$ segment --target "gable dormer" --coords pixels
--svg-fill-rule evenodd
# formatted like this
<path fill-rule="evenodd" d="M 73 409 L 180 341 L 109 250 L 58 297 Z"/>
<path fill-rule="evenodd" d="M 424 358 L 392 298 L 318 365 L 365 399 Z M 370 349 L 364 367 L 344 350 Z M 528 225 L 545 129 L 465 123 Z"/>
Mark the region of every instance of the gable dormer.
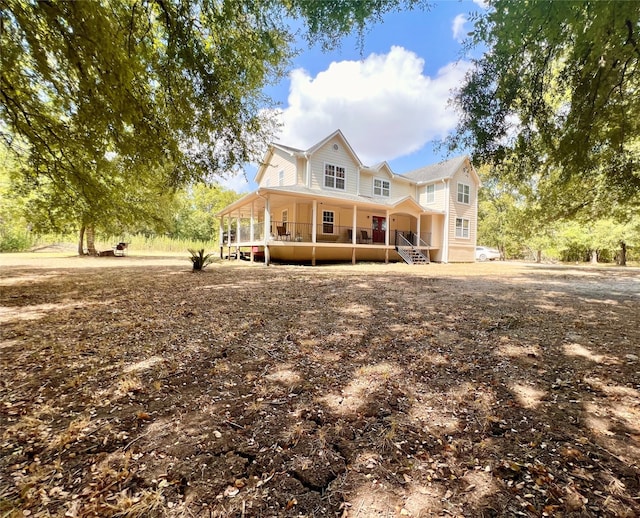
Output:
<path fill-rule="evenodd" d="M 260 187 L 293 186 L 299 183 L 298 166 L 298 156 L 302 151 L 290 147 L 277 144 L 271 144 L 268 149 L 262 162 L 256 174 L 255 181 Z"/>
<path fill-rule="evenodd" d="M 362 167 L 362 163 L 339 129 L 331 135 L 310 148 L 305 153 L 309 162 L 309 171 L 307 187 L 324 191 L 338 193 L 357 194 L 359 172 Z"/>

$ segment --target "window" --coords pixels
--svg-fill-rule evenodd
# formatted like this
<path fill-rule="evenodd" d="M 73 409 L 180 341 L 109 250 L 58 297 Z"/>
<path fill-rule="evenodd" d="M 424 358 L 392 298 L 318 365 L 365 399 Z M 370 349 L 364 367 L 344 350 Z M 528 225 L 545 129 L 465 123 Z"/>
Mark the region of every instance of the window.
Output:
<path fill-rule="evenodd" d="M 281 215 L 282 217 L 282 225 L 285 229 L 287 228 L 288 218 L 288 210 L 283 210 Z"/>
<path fill-rule="evenodd" d="M 457 183 L 457 200 L 459 203 L 470 204 L 470 185 L 462 183 Z"/>
<path fill-rule="evenodd" d="M 426 203 L 428 204 L 435 203 L 435 185 L 428 185 L 426 188 Z"/>
<path fill-rule="evenodd" d="M 278 184 L 279 186 L 283 186 L 284 184 L 284 170 L 280 170 L 278 174 Z"/>
<path fill-rule="evenodd" d="M 330 164 L 325 164 L 324 186 L 328 188 L 344 190 L 345 188 L 345 169 L 346 168 Z"/>
<path fill-rule="evenodd" d="M 381 179 L 375 178 L 374 181 L 374 187 L 373 191 L 375 196 L 379 196 L 390 197 L 390 185 L 389 181 Z"/>
<path fill-rule="evenodd" d="M 323 227 L 322 233 L 326 234 L 334 234 L 334 211 L 323 211 L 322 215 Z"/>
<path fill-rule="evenodd" d="M 469 220 L 462 218 L 456 218 L 455 236 L 459 238 L 469 238 Z"/>

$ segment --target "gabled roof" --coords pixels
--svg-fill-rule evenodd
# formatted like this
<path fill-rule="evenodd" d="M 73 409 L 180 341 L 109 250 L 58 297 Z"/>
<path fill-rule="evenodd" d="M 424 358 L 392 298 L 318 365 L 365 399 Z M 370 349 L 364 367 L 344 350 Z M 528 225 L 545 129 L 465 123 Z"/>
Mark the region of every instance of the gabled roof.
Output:
<path fill-rule="evenodd" d="M 271 143 L 268 148 L 261 164 L 256 173 L 254 181 L 259 182 L 264 172 L 265 168 L 274 152 L 276 148 L 292 156 L 307 156 L 312 154 L 322 147 L 335 137 L 337 137 L 341 140 L 343 145 L 352 156 L 359 167 L 364 168 L 364 166 L 359 158 L 339 128 L 331 134 L 309 148 L 305 150 L 296 148 L 278 143 Z"/>
<path fill-rule="evenodd" d="M 468 160 L 468 156 L 462 156 L 419 168 L 401 175 L 417 183 L 428 183 L 444 179 L 452 178 L 461 166 Z"/>
<path fill-rule="evenodd" d="M 376 174 L 384 174 L 390 178 L 396 178 L 403 179 L 402 177 L 395 174 L 394 173 L 388 163 L 388 162 L 384 161 L 368 167 L 363 167 L 363 170 L 375 173 Z"/>
<path fill-rule="evenodd" d="M 308 149 L 306 153 L 310 155 L 322 147 L 328 142 L 337 136 L 343 143 L 343 144 L 355 160 L 360 167 L 364 167 L 360 159 L 353 149 L 350 144 L 344 136 L 339 128 L 330 135 L 317 143 Z"/>
<path fill-rule="evenodd" d="M 290 154 L 295 154 L 302 153 L 305 151 L 300 149 L 285 145 L 278 143 L 272 143 L 271 145 L 275 148 L 281 149 L 282 150 Z"/>

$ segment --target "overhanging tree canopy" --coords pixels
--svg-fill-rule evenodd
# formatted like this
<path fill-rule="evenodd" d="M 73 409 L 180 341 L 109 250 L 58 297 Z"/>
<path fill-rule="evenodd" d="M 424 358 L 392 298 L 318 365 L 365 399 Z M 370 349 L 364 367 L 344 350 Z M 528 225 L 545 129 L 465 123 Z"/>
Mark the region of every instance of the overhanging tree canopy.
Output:
<path fill-rule="evenodd" d="M 563 179 L 581 178 L 597 189 L 606 189 L 610 198 L 627 203 L 639 200 L 640 190 L 640 3 L 618 1 L 523 1 L 493 0 L 485 15 L 476 20 L 472 43 L 489 46 L 458 92 L 455 101 L 463 116 L 451 144 L 471 147 L 480 160 L 499 163 L 511 155 L 511 167 L 520 165 L 521 173 L 545 167 L 562 170 Z"/>
<path fill-rule="evenodd" d="M 120 193 L 135 191 L 147 196 L 230 170 L 254 158 L 271 136 L 275 125 L 263 108 L 271 106 L 261 91 L 266 84 L 281 77 L 294 51 L 287 16 L 301 16 L 311 38 L 319 37 L 327 46 L 355 28 L 364 31 L 365 25 L 387 11 L 417 4 L 421 0 L 351 0 L 318 2 L 307 0 L 98 0 L 89 2 L 63 1 L 4 0 L 0 5 L 0 135 L 9 147 L 22 151 L 22 184 L 46 193 L 45 199 L 68 217 L 85 224 L 95 224 L 108 213 L 131 215 L 131 205 Z"/>

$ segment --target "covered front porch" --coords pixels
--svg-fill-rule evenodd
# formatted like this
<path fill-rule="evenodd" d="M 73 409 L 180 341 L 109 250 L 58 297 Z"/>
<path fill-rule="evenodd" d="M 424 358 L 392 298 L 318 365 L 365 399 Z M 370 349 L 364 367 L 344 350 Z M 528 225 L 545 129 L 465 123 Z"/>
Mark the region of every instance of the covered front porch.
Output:
<path fill-rule="evenodd" d="M 246 257 L 252 260 L 263 255 L 267 264 L 273 261 L 316 264 L 317 261 L 350 261 L 355 264 L 358 260 L 411 262 L 412 256 L 417 260 L 421 254 L 427 262 L 439 259 L 444 218 L 442 213 L 425 211 L 410 198 L 393 202 L 353 199 L 287 193 L 277 189 L 262 189 L 243 198 L 220 213 L 220 257 Z"/>

